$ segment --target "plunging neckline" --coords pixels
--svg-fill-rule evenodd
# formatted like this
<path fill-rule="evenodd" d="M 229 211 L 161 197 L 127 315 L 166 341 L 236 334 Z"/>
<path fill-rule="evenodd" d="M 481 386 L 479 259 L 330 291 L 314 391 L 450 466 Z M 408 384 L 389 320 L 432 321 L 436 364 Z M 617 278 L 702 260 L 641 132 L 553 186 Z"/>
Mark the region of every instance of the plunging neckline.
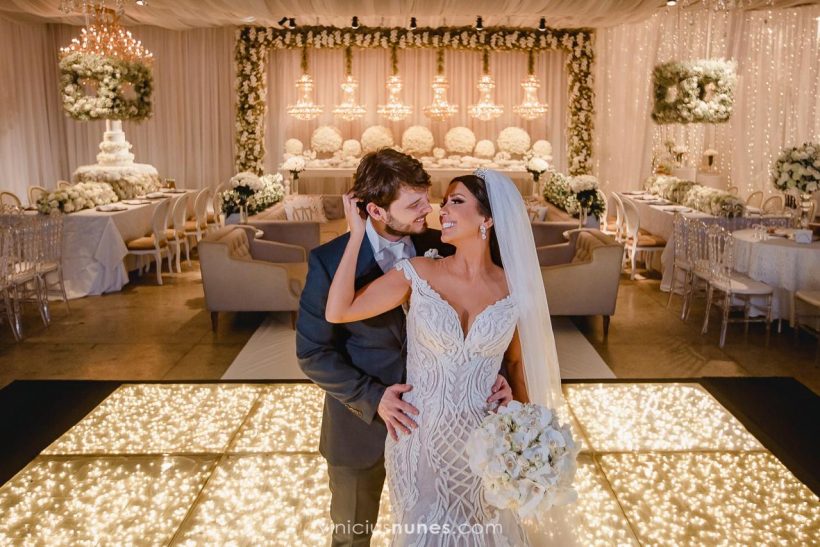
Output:
<path fill-rule="evenodd" d="M 445 299 L 437 290 L 433 288 L 425 278 L 421 277 L 412 265 L 410 265 L 416 276 L 443 305 L 452 312 L 458 326 L 462 341 L 462 344 L 466 343 L 474 327 L 484 313 L 510 299 L 511 295 L 510 293 L 482 309 L 473 319 L 471 324 L 468 324 L 466 334 L 457 311 L 448 300 Z"/>

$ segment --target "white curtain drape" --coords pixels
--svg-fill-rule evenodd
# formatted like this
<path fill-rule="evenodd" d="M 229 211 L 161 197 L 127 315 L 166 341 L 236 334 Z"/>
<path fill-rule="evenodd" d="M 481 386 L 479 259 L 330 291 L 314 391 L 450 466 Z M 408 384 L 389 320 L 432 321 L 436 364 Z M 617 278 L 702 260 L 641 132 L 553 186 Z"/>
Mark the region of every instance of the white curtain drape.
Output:
<path fill-rule="evenodd" d="M 505 113 L 496 120 L 486 122 L 473 119 L 468 114 L 468 107 L 477 102 L 479 93 L 475 86 L 482 73 L 480 53 L 449 50 L 445 52 L 445 73 L 449 81 L 448 100 L 459 105 L 459 113 L 445 122 L 434 122 L 423 116 L 422 108 L 432 101 L 431 81 L 435 73 L 435 49 L 408 49 L 398 51 L 399 70 L 404 86 L 402 93 L 403 101 L 413 106 L 413 114 L 402 122 L 391 122 L 377 115 L 377 106 L 386 102 L 385 82 L 390 73 L 390 52 L 380 49 L 353 49 L 353 73 L 359 82 L 359 102 L 367 107 L 367 114 L 360 120 L 349 122 L 334 118 L 332 110 L 341 100 L 340 84 L 344 77 L 343 50 L 310 50 L 309 55 L 309 71 L 315 82 L 314 100 L 326 108 L 319 118 L 309 121 L 297 120 L 286 114 L 286 107 L 296 101 L 297 92 L 293 84 L 300 75 L 300 50 L 271 50 L 267 71 L 268 101 L 265 171 L 275 171 L 281 163 L 285 139 L 292 137 L 299 138 L 309 148 L 311 133 L 321 125 L 334 125 L 340 129 L 345 139 L 360 139 L 363 130 L 372 125 L 383 125 L 390 128 L 398 145 L 405 129 L 413 125 L 424 125 L 432 130 L 436 146 L 444 147 L 444 136 L 451 127 L 467 126 L 475 132 L 477 139 L 495 140 L 500 130 L 511 125 L 523 127 L 534 139 L 548 139 L 553 146 L 554 163 L 559 170 L 566 170 L 567 77 L 564 52 L 541 52 L 536 59 L 536 74 L 541 81 L 540 100 L 548 102 L 549 112 L 546 118 L 529 122 L 522 120 L 512 112 L 512 106 L 521 102 L 523 94 L 519 84 L 527 73 L 527 57 L 525 53 L 501 52 L 491 54 L 490 71 L 496 82 L 495 101 L 505 106 Z"/>
<path fill-rule="evenodd" d="M 596 99 L 595 166 L 605 191 L 635 189 L 650 174 L 653 152 L 669 137 L 688 148 L 687 164 L 701 166 L 703 150 L 712 148 L 718 151 L 717 169 L 726 179 L 726 185 L 738 185 L 742 196 L 758 189 L 770 194 L 769 169 L 782 148 L 820 139 L 820 5 L 803 8 L 734 13 L 699 10 L 665 10 L 640 23 L 602 29 L 597 32 L 595 77 Z M 721 56 L 737 62 L 738 81 L 733 114 L 729 122 L 722 124 L 657 125 L 651 120 L 652 98 L 651 72 L 656 64 L 673 60 L 688 60 Z"/>
<path fill-rule="evenodd" d="M 235 105 L 233 56 L 234 30 L 230 28 L 200 29 L 181 32 L 151 27 L 134 27 L 132 31 L 154 55 L 154 113 L 151 119 L 139 123 L 125 122 L 123 126 L 137 162 L 154 165 L 162 177 L 175 178 L 178 185 L 190 188 L 212 187 L 233 175 L 233 156 Z M 94 164 L 105 122 L 79 122 L 65 116 L 61 108 L 58 84 L 57 51 L 79 33 L 79 27 L 20 23 L 0 18 L 0 74 L 5 78 L 0 93 L 0 186 L 25 197 L 27 186 L 37 184 L 53 189 L 58 179 L 70 180 L 71 173 L 80 165 Z"/>

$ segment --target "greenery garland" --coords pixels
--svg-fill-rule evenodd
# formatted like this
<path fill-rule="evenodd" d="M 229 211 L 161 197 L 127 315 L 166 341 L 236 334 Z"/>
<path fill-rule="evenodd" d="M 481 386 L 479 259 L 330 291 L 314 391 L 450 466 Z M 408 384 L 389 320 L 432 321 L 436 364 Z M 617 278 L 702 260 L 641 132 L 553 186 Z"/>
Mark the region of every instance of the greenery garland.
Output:
<path fill-rule="evenodd" d="M 151 95 L 153 90 L 153 79 L 150 67 L 146 64 L 101 55 L 73 52 L 62 58 L 59 63 L 63 108 L 70 117 L 82 121 L 102 119 L 141 121 L 150 117 L 152 113 Z M 126 84 L 131 84 L 136 97 L 130 98 L 125 96 L 123 88 Z M 84 87 L 89 83 L 96 85 L 96 96 L 88 95 Z"/>
<path fill-rule="evenodd" d="M 521 51 L 562 50 L 567 53 L 569 100 L 569 111 L 567 125 L 569 174 L 576 175 L 590 173 L 592 169 L 592 140 L 594 97 L 592 69 L 593 58 L 593 31 L 589 29 L 547 29 L 543 31 L 510 27 L 489 27 L 479 31 L 472 27 L 449 27 L 408 29 L 401 27 L 362 27 L 355 29 L 326 26 L 307 26 L 294 29 L 280 29 L 246 26 L 238 29 L 235 49 L 237 104 L 237 145 L 235 161 L 237 171 L 263 172 L 264 144 L 264 125 L 266 85 L 266 60 L 269 49 L 361 47 L 359 48 L 444 48 L 479 51 Z"/>

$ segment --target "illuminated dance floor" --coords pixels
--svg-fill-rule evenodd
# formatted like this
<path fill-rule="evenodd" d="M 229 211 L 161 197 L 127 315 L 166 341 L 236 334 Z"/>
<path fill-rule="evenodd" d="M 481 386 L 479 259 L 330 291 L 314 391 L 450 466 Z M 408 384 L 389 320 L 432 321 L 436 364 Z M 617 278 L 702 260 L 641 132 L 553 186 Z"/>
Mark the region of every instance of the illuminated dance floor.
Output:
<path fill-rule="evenodd" d="M 236 383 L 164 384 L 121 384 L 80 420 L 52 442 L 0 488 L 0 545 L 145 545 L 327 545 L 331 528 L 325 460 L 317 453 L 323 394 L 314 385 L 299 383 Z M 576 484 L 580 500 L 571 507 L 577 541 L 582 545 L 763 544 L 807 545 L 817 542 L 820 532 L 820 500 L 700 383 L 580 382 L 563 385 L 583 447 Z M 385 491 L 374 545 L 386 545 L 390 528 L 389 502 Z M 25 416 L 5 416 L 3 420 L 26 420 Z"/>

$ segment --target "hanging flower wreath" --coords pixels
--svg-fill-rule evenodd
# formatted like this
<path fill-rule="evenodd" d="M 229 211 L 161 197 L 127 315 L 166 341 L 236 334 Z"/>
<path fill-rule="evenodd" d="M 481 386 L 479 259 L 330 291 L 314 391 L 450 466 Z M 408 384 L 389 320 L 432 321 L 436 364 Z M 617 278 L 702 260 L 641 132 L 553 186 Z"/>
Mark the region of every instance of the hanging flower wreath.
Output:
<path fill-rule="evenodd" d="M 151 95 L 153 90 L 153 81 L 151 69 L 147 65 L 137 62 L 131 62 L 107 56 L 75 52 L 67 55 L 60 60 L 60 83 L 62 91 L 63 108 L 70 117 L 82 121 L 102 119 L 141 121 L 150 117 L 152 113 Z M 94 95 L 87 93 L 87 88 L 96 89 Z"/>
<path fill-rule="evenodd" d="M 449 27 L 408 29 L 400 27 L 361 27 L 355 30 L 328 26 L 313 26 L 294 29 L 279 29 L 260 27 L 243 27 L 238 30 L 235 50 L 237 105 L 237 147 L 235 161 L 236 172 L 247 171 L 263 173 L 266 81 L 265 67 L 268 49 L 360 47 L 365 48 L 440 48 L 506 51 L 562 50 L 567 53 L 569 108 L 567 125 L 569 174 L 574 175 L 590 173 L 592 168 L 592 139 L 594 98 L 592 68 L 593 58 L 592 30 L 586 29 L 548 29 L 544 32 L 516 28 L 496 27 L 478 31 L 472 27 Z"/>
<path fill-rule="evenodd" d="M 658 124 L 677 123 L 722 123 L 729 120 L 734 103 L 735 65 L 732 61 L 718 60 L 702 60 L 691 62 L 671 62 L 657 65 L 653 71 L 654 87 L 654 106 L 651 118 Z"/>

